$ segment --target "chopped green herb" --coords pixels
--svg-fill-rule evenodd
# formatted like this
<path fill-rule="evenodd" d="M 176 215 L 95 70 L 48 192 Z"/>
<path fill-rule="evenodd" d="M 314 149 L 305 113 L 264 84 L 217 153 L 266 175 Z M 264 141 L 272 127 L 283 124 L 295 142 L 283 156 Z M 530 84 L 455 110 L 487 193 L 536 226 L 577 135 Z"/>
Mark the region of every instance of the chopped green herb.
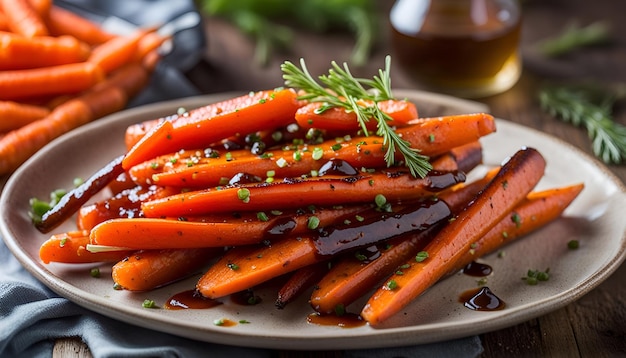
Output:
<path fill-rule="evenodd" d="M 387 289 L 392 290 L 396 289 L 398 286 L 396 281 L 392 279 L 387 282 L 386 287 Z"/>
<path fill-rule="evenodd" d="M 574 250 L 579 248 L 579 241 L 577 240 L 570 240 L 567 245 L 569 249 Z"/>
<path fill-rule="evenodd" d="M 257 219 L 261 221 L 265 222 L 269 220 L 269 218 L 265 212 L 258 212 L 257 215 Z"/>
<path fill-rule="evenodd" d="M 228 262 L 227 267 L 230 269 L 234 271 L 239 269 L 239 266 L 237 264 L 233 263 L 229 263 Z"/>
<path fill-rule="evenodd" d="M 416 254 L 415 259 L 416 262 L 422 262 L 426 260 L 429 257 L 428 252 L 425 251 L 421 251 Z"/>
<path fill-rule="evenodd" d="M 237 192 L 238 199 L 244 202 L 244 203 L 248 203 L 250 199 L 250 190 L 246 188 L 239 188 Z"/>
<path fill-rule="evenodd" d="M 312 216 L 308 218 L 307 223 L 307 227 L 312 230 L 317 229 L 320 223 L 320 219 L 319 218 L 315 216 Z"/>
<path fill-rule="evenodd" d="M 337 304 L 335 307 L 334 311 L 337 316 L 341 316 L 345 315 L 346 312 L 345 307 L 343 304 Z"/>
<path fill-rule="evenodd" d="M 100 277 L 100 272 L 99 268 L 91 268 L 90 271 L 90 276 L 96 278 Z"/>
<path fill-rule="evenodd" d="M 536 285 L 541 281 L 547 281 L 549 278 L 549 268 L 544 271 L 532 270 L 528 270 L 527 273 L 526 277 L 522 277 L 522 280 L 525 280 L 528 285 Z"/>
<path fill-rule="evenodd" d="M 142 307 L 145 308 L 158 308 L 154 300 L 146 299 L 142 302 Z"/>

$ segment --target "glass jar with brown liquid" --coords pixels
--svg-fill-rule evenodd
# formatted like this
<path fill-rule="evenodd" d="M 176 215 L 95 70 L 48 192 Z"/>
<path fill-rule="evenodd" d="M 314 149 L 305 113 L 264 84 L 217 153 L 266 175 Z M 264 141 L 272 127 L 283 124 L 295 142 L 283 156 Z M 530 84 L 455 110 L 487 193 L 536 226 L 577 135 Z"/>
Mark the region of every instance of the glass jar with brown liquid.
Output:
<path fill-rule="evenodd" d="M 521 59 L 519 51 L 521 20 L 521 10 L 516 0 L 397 0 L 390 12 L 390 20 L 392 28 L 392 46 L 394 50 L 394 57 L 407 74 L 416 80 L 417 84 L 430 90 L 467 98 L 483 97 L 506 91 L 516 83 L 521 73 Z"/>

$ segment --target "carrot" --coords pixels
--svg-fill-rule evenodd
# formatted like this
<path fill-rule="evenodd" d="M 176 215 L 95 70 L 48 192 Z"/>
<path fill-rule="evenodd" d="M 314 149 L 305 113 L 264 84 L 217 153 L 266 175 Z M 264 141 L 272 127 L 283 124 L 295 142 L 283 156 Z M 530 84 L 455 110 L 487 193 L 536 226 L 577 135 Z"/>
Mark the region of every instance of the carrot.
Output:
<path fill-rule="evenodd" d="M 64 9 L 58 6 L 53 5 L 49 10 L 49 14 L 46 22 L 50 32 L 53 36 L 69 35 L 91 45 L 100 45 L 116 36 L 105 31 L 97 24 L 70 11 Z"/>
<path fill-rule="evenodd" d="M 176 217 L 226 211 L 257 211 L 269 208 L 282 209 L 304 207 L 311 205 L 331 206 L 353 203 L 372 203 L 377 195 L 383 195 L 388 201 L 417 199 L 431 196 L 435 193 L 465 180 L 465 174 L 458 172 L 435 172 L 424 178 L 416 178 L 404 171 L 381 171 L 350 176 L 339 176 L 287 179 L 268 183 L 254 184 L 192 191 L 142 203 L 142 209 L 146 217 Z"/>
<path fill-rule="evenodd" d="M 277 177 L 288 177 L 306 175 L 317 170 L 329 160 L 333 158 L 340 158 L 356 168 L 381 168 L 387 166 L 381 137 L 357 137 L 347 140 L 330 139 L 319 144 L 301 146 L 295 149 L 268 150 L 261 156 L 251 154 L 248 150 L 229 151 L 228 156 L 217 156 L 215 150 L 207 154 L 197 150 L 173 153 L 154 158 L 134 166 L 128 170 L 133 180 L 139 184 L 157 183 L 161 185 L 192 187 L 204 187 L 218 185 L 223 178 L 229 178 L 238 173 L 243 172 L 262 177 L 270 170 Z M 415 129 L 403 128 L 402 137 L 407 141 L 417 143 L 414 148 L 420 148 L 422 154 L 428 156 L 440 155 L 456 147 L 467 144 L 475 147 L 466 149 L 472 150 L 474 157 L 466 159 L 481 160 L 482 152 L 478 150 L 477 138 L 490 133 L 493 123 L 493 117 L 478 115 L 457 116 L 432 119 L 432 124 L 424 124 L 431 121 L 426 120 Z M 438 140 L 436 144 L 430 143 L 430 136 L 438 138 L 449 134 L 450 141 Z M 450 127 L 456 128 L 456 132 L 450 135 Z M 468 163 L 469 168 L 475 166 Z"/>
<path fill-rule="evenodd" d="M 82 230 L 91 230 L 97 225 L 107 220 L 119 218 L 139 218 L 143 216 L 141 209 L 141 202 L 153 198 L 161 197 L 175 193 L 175 189 L 156 187 L 158 188 L 146 188 L 137 186 L 137 187 L 126 189 L 110 198 L 80 207 L 76 219 L 77 227 Z"/>
<path fill-rule="evenodd" d="M 8 20 L 6 16 L 0 6 L 0 31 L 10 31 L 8 23 Z"/>
<path fill-rule="evenodd" d="M 0 101 L 0 126 L 0 132 L 5 132 L 19 128 L 29 123 L 47 116 L 51 112 L 47 108 L 40 106 L 21 103 L 10 101 Z"/>
<path fill-rule="evenodd" d="M 479 196 L 474 200 L 437 234 L 433 240 L 423 249 L 428 255 L 427 259 L 421 262 L 414 260 L 408 262 L 409 267 L 403 270 L 402 276 L 395 274 L 372 295 L 361 312 L 361 316 L 373 326 L 380 324 L 399 311 L 454 268 L 463 254 L 470 250 L 471 246 L 507 215 L 533 188 L 543 175 L 545 167 L 545 159 L 533 148 L 526 148 L 518 151 L 501 169 Z"/>
<path fill-rule="evenodd" d="M 365 211 L 371 205 L 345 206 L 339 208 L 317 208 L 313 211 L 291 212 L 280 212 L 276 213 L 266 212 L 243 214 L 239 217 L 232 217 L 217 221 L 204 222 L 194 218 L 157 219 L 151 218 L 125 218 L 107 220 L 93 228 L 90 235 L 92 244 L 137 249 L 162 249 L 236 246 L 260 243 L 264 240 L 270 242 L 287 234 L 301 234 L 309 231 L 308 226 L 312 218 L 319 221 L 319 226 L 325 226 L 339 218 L 352 218 L 359 213 Z"/>
<path fill-rule="evenodd" d="M 167 140 L 163 141 L 161 136 L 152 137 L 149 133 L 128 152 L 123 164 L 126 170 L 139 163 L 161 155 L 177 151 L 181 149 L 202 148 L 225 138 L 238 134 L 245 134 L 268 128 L 277 128 L 291 122 L 299 105 L 294 90 L 285 89 L 274 91 L 263 91 L 210 105 L 196 112 L 206 114 L 199 118 L 195 116 L 179 116 L 174 125 L 170 124 L 170 128 L 161 128 L 167 132 L 165 136 Z"/>
<path fill-rule="evenodd" d="M 155 31 L 148 31 L 144 36 L 140 38 L 132 61 L 138 62 L 142 62 L 149 54 L 154 53 L 158 53 L 158 49 L 167 41 L 171 39 L 171 36 L 164 36 Z"/>
<path fill-rule="evenodd" d="M 99 67 L 91 63 L 83 62 L 39 68 L 5 71 L 0 71 L 0 99 L 9 100 L 14 100 L 39 96 L 75 93 L 89 89 L 97 83 L 104 80 L 104 74 Z"/>
<path fill-rule="evenodd" d="M 70 263 L 116 262 L 131 254 L 129 251 L 121 251 L 93 253 L 86 250 L 86 247 L 89 242 L 89 231 L 73 231 L 65 233 L 53 235 L 41 245 L 39 253 L 40 259 L 47 264 L 51 262 Z"/>
<path fill-rule="evenodd" d="M 164 250 L 152 250 L 137 252 L 129 256 L 125 259 L 115 264 L 112 269 L 112 277 L 115 283 L 124 289 L 131 291 L 146 291 L 161 287 L 184 278 L 195 273 L 203 267 L 209 264 L 211 260 L 224 250 L 220 248 L 210 248 L 208 249 Z"/>
<path fill-rule="evenodd" d="M 306 266 L 294 272 L 289 278 L 286 283 L 282 286 L 278 292 L 275 306 L 280 309 L 283 309 L 286 305 L 294 300 L 319 281 L 328 271 L 329 263 L 323 261 L 316 264 Z"/>
<path fill-rule="evenodd" d="M 323 228 L 314 234 L 289 236 L 268 246 L 258 247 L 237 247 L 224 254 L 199 280 L 196 287 L 202 295 L 211 298 L 216 298 L 237 292 L 298 269 L 327 259 L 342 252 L 372 245 L 384 240 L 388 240 L 408 232 L 424 230 L 448 218 L 450 212 L 446 204 L 440 201 L 433 201 L 412 205 L 399 212 L 383 213 L 374 210 L 361 220 L 353 223 L 342 223 Z"/>
<path fill-rule="evenodd" d="M 49 34 L 48 29 L 42 18 L 28 0 L 0 0 L 0 6 L 7 18 L 9 27 L 11 31 L 27 37 L 44 36 Z"/>
<path fill-rule="evenodd" d="M 52 209 L 44 214 L 40 221 L 35 222 L 36 229 L 44 233 L 49 232 L 66 220 L 72 215 L 94 195 L 104 188 L 112 180 L 124 171 L 121 167 L 122 155 L 111 161 L 106 165 L 77 187 L 66 193 Z"/>
<path fill-rule="evenodd" d="M 91 113 L 87 105 L 80 101 L 70 101 L 61 105 L 47 116 L 8 133 L 0 139 L 0 174 L 6 174 L 13 171 L 41 148 L 47 144 L 52 140 L 68 131 L 71 124 L 86 123 L 91 119 Z"/>
<path fill-rule="evenodd" d="M 28 1 L 40 17 L 45 20 L 49 17 L 50 10 L 52 6 L 52 0 L 28 0 Z"/>
<path fill-rule="evenodd" d="M 314 128 L 328 130 L 338 130 L 351 132 L 355 132 L 362 129 L 354 112 L 348 112 L 344 108 L 334 107 L 326 109 L 322 109 L 323 103 L 315 102 L 299 108 L 295 115 L 296 122 L 303 128 Z M 418 112 L 416 106 L 412 103 L 406 100 L 385 100 L 377 103 L 378 108 L 384 113 L 390 116 L 391 120 L 387 123 L 392 126 L 401 126 L 418 117 Z M 367 123 L 366 127 L 368 131 L 375 130 L 377 126 L 376 121 L 372 120 Z M 373 106 L 373 103 L 365 103 L 366 106 Z"/>
<path fill-rule="evenodd" d="M 503 219 L 472 246 L 472 250 L 467 251 L 459 260 L 453 272 L 457 271 L 478 258 L 494 251 L 498 248 L 514 240 L 537 230 L 559 217 L 584 188 L 584 184 L 574 184 L 574 185 L 532 192 Z"/>
<path fill-rule="evenodd" d="M 0 70 L 13 70 L 43 67 L 67 64 L 79 62 L 86 60 L 90 52 L 88 45 L 69 36 L 54 37 L 44 36 L 40 36 L 32 38 L 27 38 L 16 34 L 5 32 L 0 32 Z"/>
<path fill-rule="evenodd" d="M 105 73 L 110 73 L 121 66 L 130 62 L 135 58 L 139 43 L 144 36 L 154 30 L 150 29 L 140 29 L 127 36 L 117 36 L 95 47 L 92 51 L 87 61 L 97 65 L 104 70 Z"/>

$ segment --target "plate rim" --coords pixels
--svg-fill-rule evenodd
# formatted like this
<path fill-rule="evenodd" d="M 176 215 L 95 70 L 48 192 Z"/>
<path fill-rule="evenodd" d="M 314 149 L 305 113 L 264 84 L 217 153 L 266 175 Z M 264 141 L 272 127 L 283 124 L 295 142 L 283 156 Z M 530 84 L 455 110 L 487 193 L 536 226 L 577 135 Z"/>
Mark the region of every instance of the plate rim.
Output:
<path fill-rule="evenodd" d="M 1 228 L 3 239 L 13 254 L 27 270 L 54 292 L 86 308 L 126 322 L 154 329 L 154 319 L 133 314 L 130 320 L 124 310 L 120 311 L 99 303 L 100 297 L 90 292 L 78 290 L 87 293 L 86 297 L 70 290 L 66 281 L 58 282 L 53 275 L 44 275 L 51 272 L 43 267 L 38 267 L 22 249 L 17 240 L 7 240 L 7 237 L 15 235 L 5 221 L 3 215 Z M 444 340 L 426 335 L 422 337 L 411 337 L 412 332 L 405 327 L 375 329 L 377 338 L 382 336 L 387 342 L 362 342 L 362 336 L 314 337 L 305 345 L 296 349 L 312 349 L 319 348 L 319 343 L 322 339 L 328 347 L 337 347 L 343 349 L 384 347 L 434 342 Z M 600 270 L 579 285 L 545 299 L 541 304 L 541 308 L 534 311 L 536 317 L 558 309 L 580 298 L 598 285 L 616 271 L 626 258 L 626 231 L 621 238 L 621 250 Z M 250 335 L 232 330 L 210 330 L 211 337 L 206 337 L 206 330 L 200 330 L 195 334 L 186 332 L 182 336 L 178 330 L 182 326 L 173 320 L 168 327 L 160 327 L 160 331 L 184 337 L 211 342 L 224 342 L 241 346 L 265 348 L 292 348 L 294 337 L 277 337 L 260 334 L 255 336 L 255 342 L 246 342 L 239 340 Z M 125 110 L 86 125 L 51 142 L 46 148 L 51 147 L 89 131 L 102 127 L 106 121 L 127 121 L 129 117 L 145 111 L 169 113 L 177 105 L 184 103 L 206 102 L 241 94 L 241 92 L 227 92 L 223 93 L 197 96 L 151 104 Z M 601 162 L 568 142 L 535 129 L 502 119 L 496 119 L 500 123 L 529 130 L 535 135 L 547 138 L 570 150 L 592 165 L 623 193 L 626 192 L 624 183 Z M 484 333 L 510 326 L 528 320 L 528 316 L 520 310 L 490 319 L 490 323 L 472 331 L 471 335 Z M 471 105 L 477 103 L 448 96 L 419 91 L 399 89 L 396 93 L 442 101 L 453 100 L 462 105 Z M 40 156 L 45 156 L 45 149 L 32 157 L 9 178 L 0 197 L 0 207 L 4 209 L 6 193 L 31 162 L 37 161 Z M 467 330 L 456 327 L 445 327 L 448 331 L 443 339 L 452 339 L 468 336 Z M 162 318 L 157 322 L 169 321 Z M 476 108 L 486 108 L 479 104 Z"/>

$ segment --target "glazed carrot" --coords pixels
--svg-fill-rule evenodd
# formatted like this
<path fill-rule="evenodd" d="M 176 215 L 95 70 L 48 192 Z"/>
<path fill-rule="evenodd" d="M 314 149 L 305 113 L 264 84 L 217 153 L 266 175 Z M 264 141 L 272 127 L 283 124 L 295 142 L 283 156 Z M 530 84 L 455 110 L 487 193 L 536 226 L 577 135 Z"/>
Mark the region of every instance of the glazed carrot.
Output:
<path fill-rule="evenodd" d="M 179 191 L 170 188 L 154 187 L 143 187 L 137 186 L 132 188 L 123 190 L 109 198 L 86 205 L 82 206 L 78 211 L 76 220 L 77 226 L 80 230 L 91 230 L 97 225 L 107 220 L 121 218 L 139 218 L 143 216 L 141 209 L 141 202 L 147 200 L 171 195 Z M 106 187 L 111 187 L 109 182 Z"/>
<path fill-rule="evenodd" d="M 315 234 L 289 236 L 268 246 L 256 247 L 242 246 L 229 250 L 205 273 L 196 286 L 201 294 L 210 298 L 216 298 L 237 292 L 298 269 L 327 259 L 342 252 L 353 250 L 397 237 L 405 233 L 421 231 L 448 219 L 450 211 L 446 204 L 441 201 L 425 201 L 408 206 L 397 212 L 385 213 L 374 210 L 363 216 L 362 221 L 335 224 L 321 229 Z"/>
<path fill-rule="evenodd" d="M 49 16 L 50 10 L 52 6 L 52 0 L 28 0 L 28 1 L 40 17 L 45 21 Z"/>
<path fill-rule="evenodd" d="M 51 112 L 47 108 L 40 106 L 21 103 L 10 101 L 0 101 L 0 132 L 7 132 L 21 127 L 36 120 L 40 119 L 48 115 Z"/>
<path fill-rule="evenodd" d="M 312 170 L 316 171 L 330 159 L 339 158 L 358 168 L 381 168 L 387 166 L 381 138 L 375 137 L 358 137 L 347 140 L 331 139 L 315 145 L 304 145 L 295 149 L 268 150 L 261 156 L 251 154 L 248 150 L 229 151 L 227 156 L 216 156 L 217 152 L 212 151 L 206 155 L 198 150 L 173 153 L 154 158 L 129 168 L 129 173 L 135 182 L 139 184 L 157 183 L 163 185 L 194 187 L 205 187 L 218 185 L 223 178 L 229 178 L 238 173 L 244 172 L 264 178 L 269 170 L 277 177 L 290 177 L 310 174 Z M 420 148 L 423 155 L 430 156 L 440 155 L 462 145 L 469 145 L 465 154 L 474 153 L 473 160 L 481 160 L 481 153 L 477 139 L 489 133 L 493 124 L 493 118 L 488 115 L 454 116 L 432 119 L 432 124 L 427 124 L 431 119 L 424 119 L 422 124 L 417 124 L 415 129 L 401 128 L 403 139 L 417 144 L 414 148 Z M 438 140 L 436 144 L 428 140 L 431 136 L 437 138 L 449 137 L 451 142 L 447 143 L 445 139 Z M 455 133 L 450 136 L 450 126 L 456 129 Z M 458 153 L 453 155 L 462 155 L 461 148 Z M 469 167 L 476 166 L 470 163 Z"/>
<path fill-rule="evenodd" d="M 115 264 L 112 269 L 112 277 L 115 283 L 125 289 L 131 291 L 146 291 L 161 287 L 184 278 L 195 273 L 210 263 L 212 259 L 224 251 L 220 248 L 210 248 L 208 249 L 164 250 L 152 250 L 137 252 L 128 256 L 129 257 Z"/>
<path fill-rule="evenodd" d="M 138 186 L 129 178 L 126 172 L 121 172 L 117 177 L 107 184 L 107 189 L 113 196 L 118 194 L 125 190 L 133 189 Z"/>
<path fill-rule="evenodd" d="M 42 18 L 28 0 L 0 0 L 0 5 L 8 21 L 8 25 L 12 32 L 28 37 L 41 36 L 45 36 L 49 34 L 48 29 Z"/>
<path fill-rule="evenodd" d="M 297 270 L 290 276 L 286 283 L 282 286 L 278 292 L 275 306 L 280 309 L 283 309 L 286 305 L 294 300 L 318 282 L 328 271 L 329 263 L 325 262 L 319 262 L 319 263 L 307 266 Z"/>
<path fill-rule="evenodd" d="M 113 262 L 118 261 L 129 255 L 130 251 L 121 251 L 93 253 L 86 250 L 86 246 L 89 242 L 89 231 L 73 231 L 65 233 L 53 235 L 41 245 L 39 253 L 40 259 L 47 264 L 51 262 L 68 263 L 82 263 L 105 262 Z"/>
<path fill-rule="evenodd" d="M 321 109 L 323 103 L 315 102 L 306 105 L 298 109 L 295 116 L 297 123 L 304 128 L 314 128 L 328 130 L 338 130 L 351 132 L 355 132 L 362 129 L 360 126 L 355 113 L 346 111 L 344 108 L 334 107 L 326 109 Z M 391 117 L 391 121 L 387 123 L 392 126 L 400 126 L 404 125 L 410 121 L 418 118 L 418 111 L 414 104 L 406 100 L 386 100 L 378 103 L 378 108 L 383 112 Z M 375 130 L 377 126 L 376 121 L 372 120 L 367 123 L 366 128 L 370 131 Z M 365 103 L 364 105 L 373 106 L 373 103 Z"/>
<path fill-rule="evenodd" d="M 316 208 L 314 212 L 308 211 L 299 212 L 295 211 L 272 213 L 268 211 L 256 213 L 242 213 L 240 217 L 232 217 L 217 221 L 207 221 L 194 218 L 185 219 L 177 218 L 170 219 L 148 218 L 123 218 L 107 220 L 94 227 L 90 234 L 91 244 L 138 249 L 159 249 L 215 247 L 235 246 L 255 244 L 265 241 L 270 242 L 287 234 L 295 235 L 305 233 L 311 230 L 307 227 L 313 216 L 320 227 L 326 226 L 334 221 L 345 218 L 352 218 L 371 207 L 371 205 L 360 205 L 358 206 L 343 206 L 339 208 Z"/>
<path fill-rule="evenodd" d="M 74 37 L 81 41 L 85 42 L 91 45 L 99 45 L 113 38 L 115 35 L 109 33 L 104 30 L 97 24 L 70 11 L 64 9 L 58 6 L 53 5 L 49 10 L 49 14 L 46 22 L 50 32 L 53 36 L 69 35 Z"/>
<path fill-rule="evenodd" d="M 462 255 L 470 250 L 471 246 L 507 215 L 533 188 L 543 175 L 546 162 L 537 151 L 531 148 L 526 148 L 520 150 L 506 163 L 482 192 L 462 211 L 449 224 L 444 227 L 423 250 L 429 255 L 427 259 L 421 262 L 414 260 L 407 262 L 408 266 L 401 275 L 395 274 L 372 295 L 361 312 L 361 316 L 370 324 L 375 326 L 380 324 L 400 310 L 453 269 Z"/>
<path fill-rule="evenodd" d="M 298 208 L 313 205 L 329 206 L 359 203 L 372 203 L 377 195 L 383 195 L 388 201 L 417 199 L 431 196 L 435 193 L 465 180 L 465 175 L 460 172 L 434 172 L 424 178 L 415 178 L 407 172 L 399 171 L 380 171 L 373 173 L 367 173 L 350 176 L 337 176 L 287 179 L 266 183 L 191 191 L 168 197 L 142 203 L 142 209 L 146 217 L 176 217 L 226 211 L 257 211 L 269 208 L 276 209 Z"/>
<path fill-rule="evenodd" d="M 510 242 L 537 230 L 558 218 L 584 188 L 584 184 L 575 184 L 569 186 L 554 188 L 536 192 L 532 192 L 503 219 L 472 246 L 472 250 L 467 251 L 459 260 L 456 267 L 452 272 L 457 271 L 478 258 L 492 252 Z"/>
<path fill-rule="evenodd" d="M 99 67 L 91 63 L 83 62 L 31 69 L 4 71 L 0 71 L 0 99 L 9 100 L 13 100 L 39 96 L 75 93 L 89 89 L 96 84 L 104 79 L 104 74 Z"/>
<path fill-rule="evenodd" d="M 167 140 L 163 141 L 161 136 L 153 137 L 149 134 L 144 136 L 127 154 L 123 164 L 125 169 L 158 156 L 184 149 L 202 148 L 225 138 L 238 134 L 245 134 L 269 128 L 278 128 L 291 122 L 299 105 L 294 91 L 287 89 L 272 91 L 263 91 L 235 98 L 205 107 L 197 112 L 206 114 L 202 117 L 190 116 L 178 116 L 173 125 L 170 123 L 171 128 L 161 128 L 167 132 L 165 136 Z"/>
<path fill-rule="evenodd" d="M 122 155 L 111 161 L 106 165 L 77 187 L 65 194 L 53 208 L 42 216 L 41 220 L 35 223 L 36 228 L 41 232 L 45 233 L 50 231 L 65 221 L 72 215 L 94 195 L 104 188 L 111 181 L 123 172 L 121 165 Z"/>
<path fill-rule="evenodd" d="M 87 61 L 97 65 L 104 70 L 105 73 L 109 73 L 123 65 L 128 63 L 135 58 L 139 43 L 144 36 L 152 31 L 151 29 L 141 29 L 134 32 L 135 33 L 125 36 L 117 36 L 95 47 L 92 51 Z"/>
<path fill-rule="evenodd" d="M 10 31 L 8 23 L 8 20 L 6 16 L 0 6 L 0 31 Z"/>
<path fill-rule="evenodd" d="M 86 60 L 90 52 L 88 45 L 69 36 L 54 37 L 44 36 L 40 36 L 32 38 L 27 38 L 16 34 L 5 32 L 0 32 L 0 70 L 13 70 L 52 66 L 80 62 Z"/>

